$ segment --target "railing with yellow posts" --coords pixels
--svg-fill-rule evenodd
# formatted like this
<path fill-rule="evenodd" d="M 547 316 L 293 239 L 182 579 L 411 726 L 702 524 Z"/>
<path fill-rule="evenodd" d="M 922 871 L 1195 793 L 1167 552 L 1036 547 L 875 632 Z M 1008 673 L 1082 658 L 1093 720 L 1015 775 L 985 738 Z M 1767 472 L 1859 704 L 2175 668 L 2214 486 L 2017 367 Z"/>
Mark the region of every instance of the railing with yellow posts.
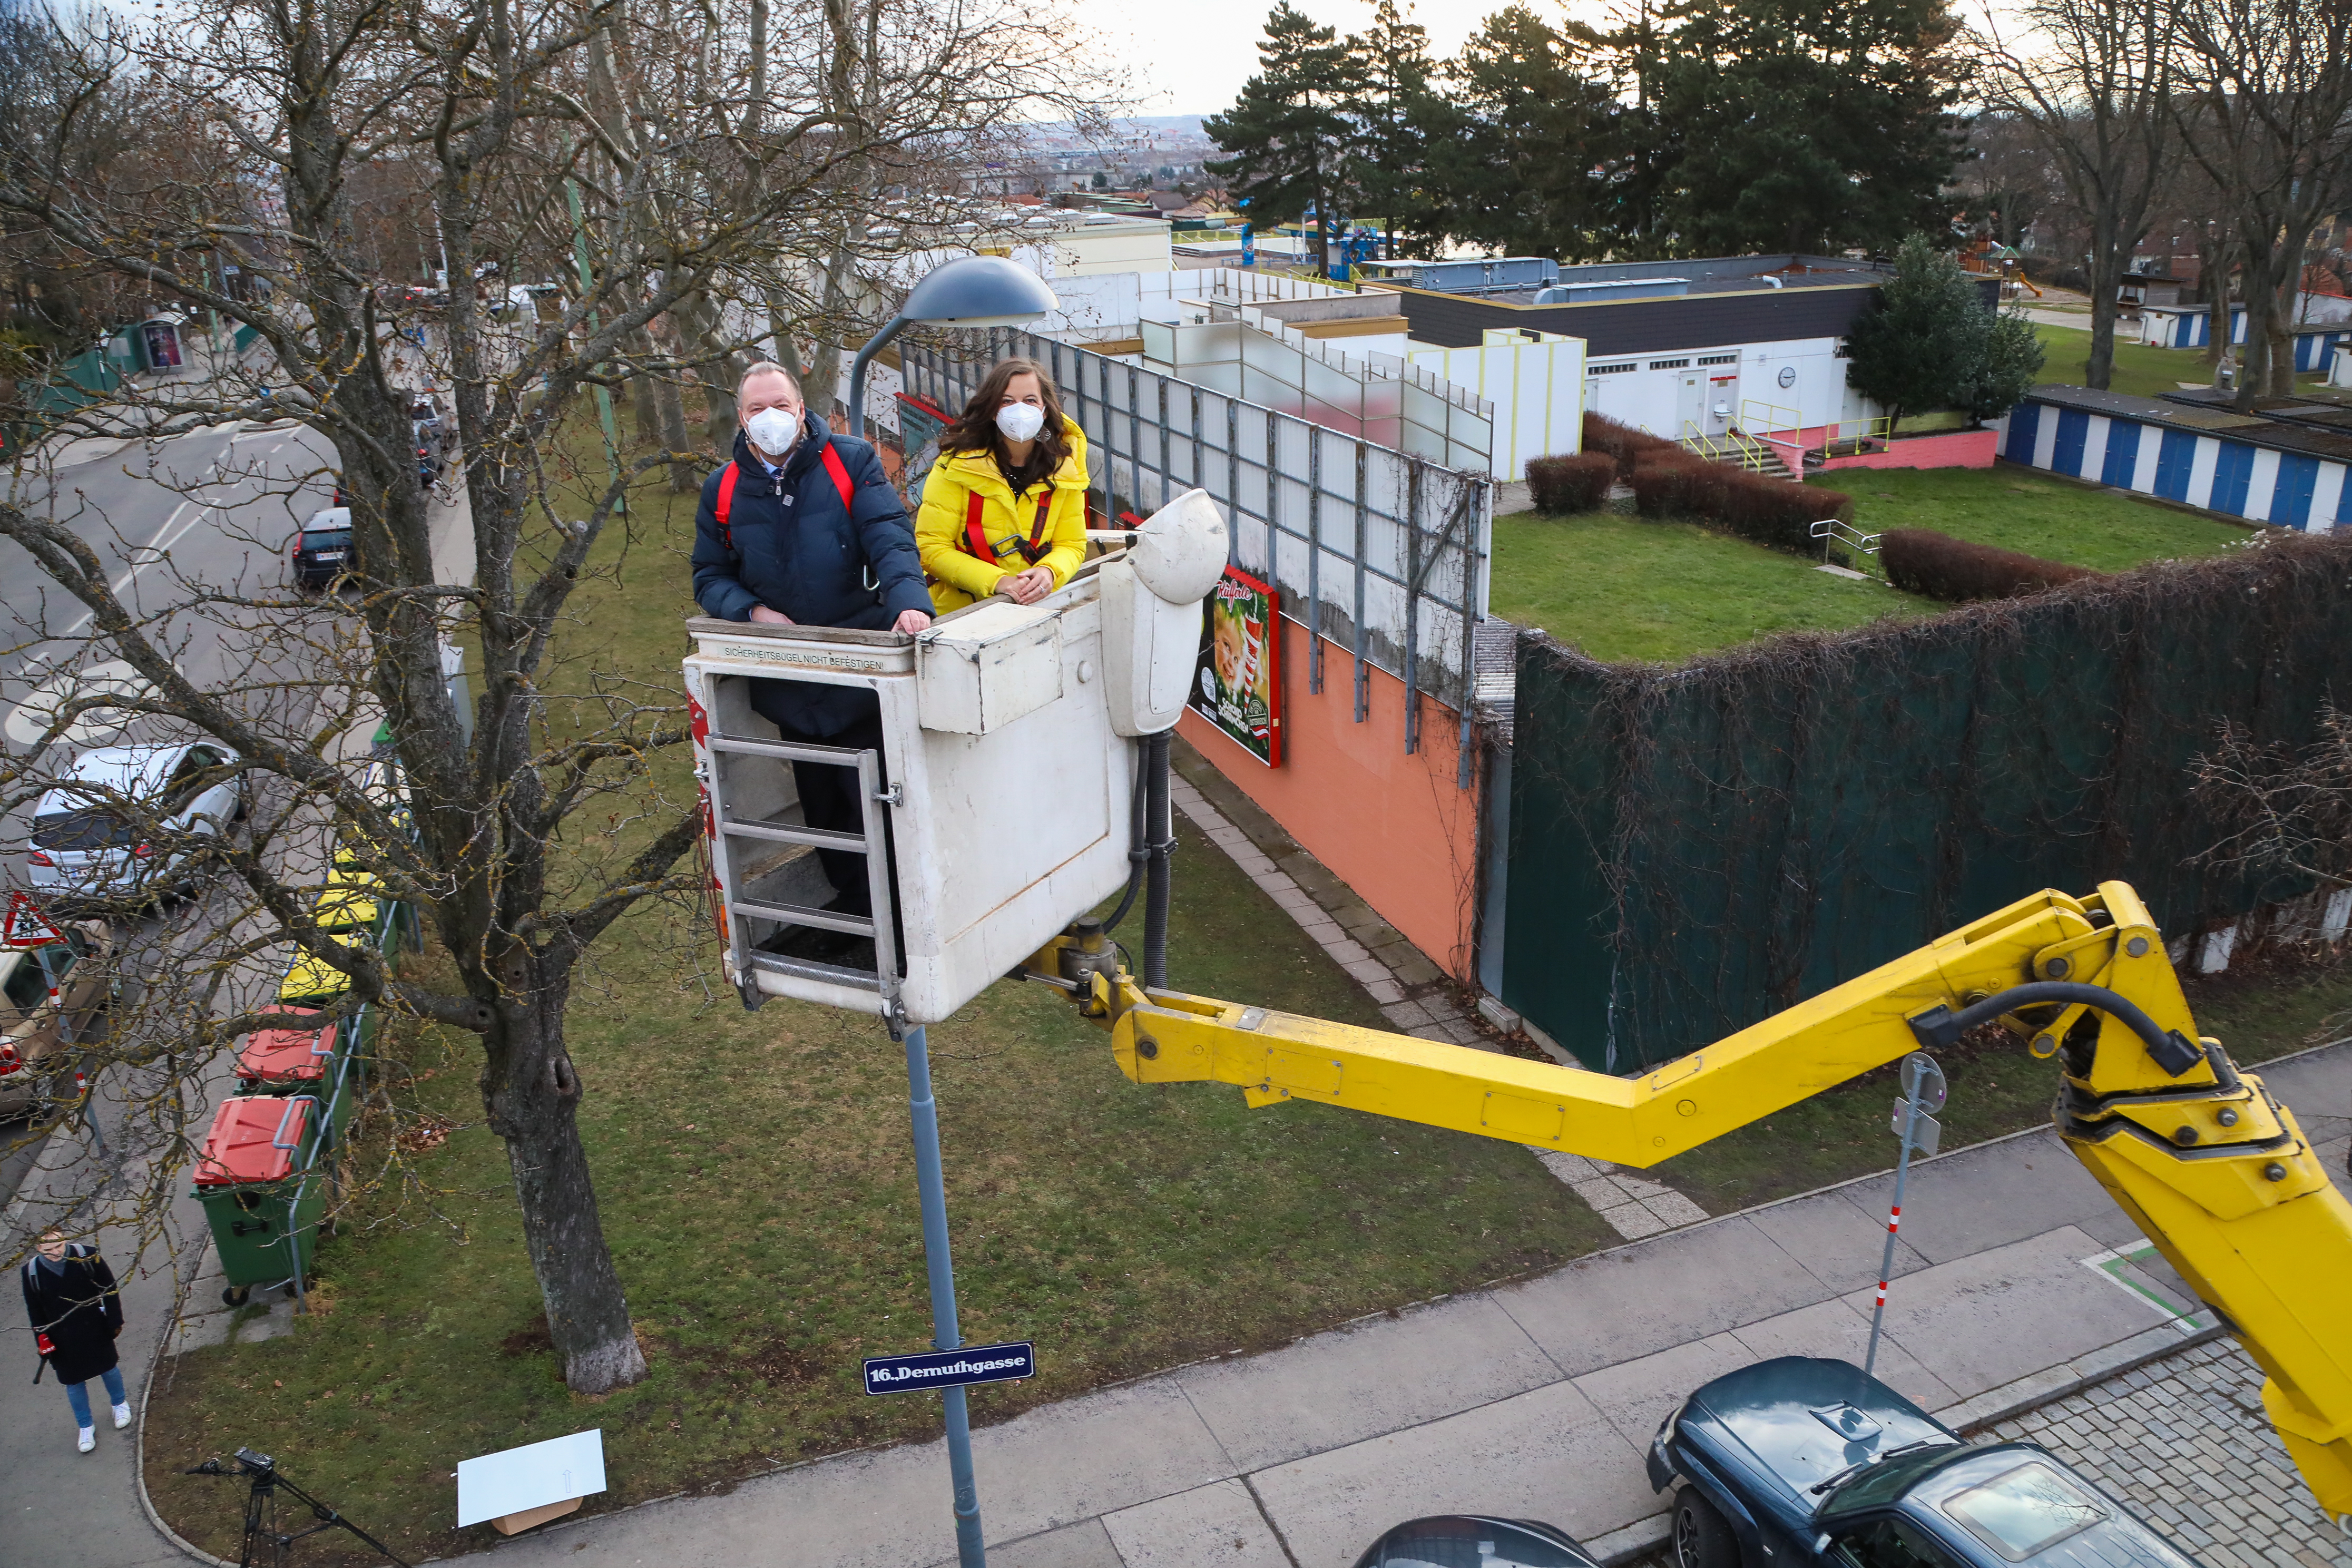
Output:
<path fill-rule="evenodd" d="M 1800 436 L 1805 426 L 1801 410 L 1755 399 L 1742 399 L 1738 427 L 1750 434 L 1761 437 L 1781 435 Z"/>
<path fill-rule="evenodd" d="M 1688 1056 L 1629 1079 L 1139 985 L 1096 921 L 1082 922 L 1031 957 L 1020 973 L 1066 991 L 1081 1014 L 1108 1032 L 1116 1066 L 1137 1083 L 1214 1082 L 1238 1087 L 1252 1108 L 1305 1100 L 1645 1168 L 1920 1049 L 1948 1049 L 1969 1030 L 1996 1022 L 2063 1075 L 2053 1118 L 2064 1142 L 2202 1300 L 2219 1311 L 2265 1373 L 2264 1406 L 2315 1497 L 2332 1516 L 2352 1515 L 2352 1204 L 2334 1186 L 2309 1137 L 2256 1075 L 2238 1070 L 2219 1041 L 2200 1037 L 2153 917 L 2128 884 L 2108 881 L 2086 897 L 2039 892 Z"/>
<path fill-rule="evenodd" d="M 1677 442 L 1686 450 L 1712 460 L 1733 465 L 1750 471 L 1768 472 L 1782 466 L 1787 461 L 1768 444 L 1748 437 L 1736 429 L 1719 436 L 1702 431 L 1693 423 L 1685 420 Z"/>

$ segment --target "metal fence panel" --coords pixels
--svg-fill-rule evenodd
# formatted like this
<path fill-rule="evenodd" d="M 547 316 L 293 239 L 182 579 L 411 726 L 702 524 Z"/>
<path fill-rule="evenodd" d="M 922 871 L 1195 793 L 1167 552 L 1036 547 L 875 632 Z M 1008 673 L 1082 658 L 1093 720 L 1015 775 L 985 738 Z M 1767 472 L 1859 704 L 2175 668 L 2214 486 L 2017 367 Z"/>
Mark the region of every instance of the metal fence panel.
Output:
<path fill-rule="evenodd" d="M 1407 684 L 1407 750 L 1418 746 L 1418 694 L 1424 692 L 1463 715 L 1463 784 L 1469 784 L 1468 709 L 1473 679 L 1472 627 L 1486 614 L 1493 497 L 1491 479 L 1443 463 L 1443 436 L 1402 424 L 1422 451 L 1400 451 L 1246 398 L 1249 374 L 1237 359 L 1227 385 L 1198 385 L 1052 339 L 1003 329 L 952 334 L 944 346 L 901 344 L 907 391 L 950 413 L 961 409 L 992 362 L 1016 353 L 1045 363 L 1090 445 L 1091 504 L 1105 516 L 1146 515 L 1185 489 L 1202 488 L 1229 513 L 1234 563 L 1276 586 L 1287 618 L 1318 635 L 1307 641 L 1307 691 L 1322 692 L 1326 637 L 1347 647 L 1358 660 L 1353 703 L 1359 722 L 1368 716 L 1369 669 L 1381 668 Z"/>

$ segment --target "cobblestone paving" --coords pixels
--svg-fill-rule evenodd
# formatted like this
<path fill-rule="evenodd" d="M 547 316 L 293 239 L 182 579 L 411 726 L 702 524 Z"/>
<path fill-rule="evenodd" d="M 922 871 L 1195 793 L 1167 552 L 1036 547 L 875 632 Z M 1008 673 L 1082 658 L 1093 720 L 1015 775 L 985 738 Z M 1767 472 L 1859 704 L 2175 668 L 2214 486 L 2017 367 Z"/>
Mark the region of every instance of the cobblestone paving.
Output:
<path fill-rule="evenodd" d="M 2022 1439 L 2039 1442 L 2105 1484 L 2211 1568 L 2347 1568 L 2352 1551 L 2313 1500 L 2263 1414 L 2260 1394 L 2263 1374 L 2233 1340 L 2225 1337 L 2127 1373 L 1985 1430 L 1975 1440 Z"/>

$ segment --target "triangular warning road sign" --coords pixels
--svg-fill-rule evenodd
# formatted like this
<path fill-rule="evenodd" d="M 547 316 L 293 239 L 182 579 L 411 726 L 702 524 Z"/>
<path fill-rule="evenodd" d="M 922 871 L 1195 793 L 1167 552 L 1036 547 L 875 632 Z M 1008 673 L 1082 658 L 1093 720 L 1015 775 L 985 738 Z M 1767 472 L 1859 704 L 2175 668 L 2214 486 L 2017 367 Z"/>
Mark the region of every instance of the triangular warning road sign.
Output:
<path fill-rule="evenodd" d="M 10 894 L 6 910 L 5 931 L 0 931 L 0 949 L 25 949 L 63 942 L 64 936 L 36 906 L 28 893 L 16 889 Z"/>

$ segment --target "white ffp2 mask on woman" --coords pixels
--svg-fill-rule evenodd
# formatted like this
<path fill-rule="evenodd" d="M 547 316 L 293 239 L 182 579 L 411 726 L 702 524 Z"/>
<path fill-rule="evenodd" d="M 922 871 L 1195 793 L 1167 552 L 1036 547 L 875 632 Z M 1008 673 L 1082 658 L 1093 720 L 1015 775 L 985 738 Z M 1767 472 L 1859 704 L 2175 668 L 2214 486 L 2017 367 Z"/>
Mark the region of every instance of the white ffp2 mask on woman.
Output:
<path fill-rule="evenodd" d="M 772 407 L 762 409 L 750 417 L 743 427 L 753 445 L 771 457 L 780 459 L 791 450 L 800 436 L 802 426 L 799 418 L 780 408 Z"/>
<path fill-rule="evenodd" d="M 1025 403 L 1015 403 L 1003 405 L 997 411 L 996 423 L 1001 432 L 1011 441 L 1024 441 L 1034 439 L 1041 431 L 1045 419 L 1044 411 L 1036 405 Z"/>

